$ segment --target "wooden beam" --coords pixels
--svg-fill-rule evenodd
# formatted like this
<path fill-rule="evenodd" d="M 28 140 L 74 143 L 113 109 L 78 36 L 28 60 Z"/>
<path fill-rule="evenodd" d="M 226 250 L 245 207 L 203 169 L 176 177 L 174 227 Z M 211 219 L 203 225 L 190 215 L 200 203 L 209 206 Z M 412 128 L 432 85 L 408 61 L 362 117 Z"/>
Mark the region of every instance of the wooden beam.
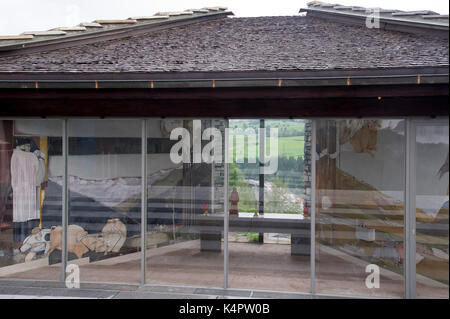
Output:
<path fill-rule="evenodd" d="M 389 116 L 449 116 L 448 95 L 442 96 L 417 96 L 399 97 L 331 98 L 275 99 L 119 99 L 104 98 L 100 99 L 67 99 L 61 98 L 33 99 L 29 98 L 13 99 L 5 99 L 0 97 L 0 116 L 5 117 L 50 117 L 81 116 L 104 117 L 210 117 L 260 118 L 319 117 L 344 116 L 348 117 Z"/>
<path fill-rule="evenodd" d="M 356 86 L 341 86 L 277 87 L 255 88 L 257 87 L 213 88 L 153 89 L 149 88 L 145 89 L 45 89 L 41 83 L 38 90 L 34 85 L 32 89 L 0 89 L 0 99 L 43 99 L 56 100 L 60 99 L 69 100 L 107 99 L 116 100 L 144 99 L 163 100 L 199 100 L 203 99 L 208 100 L 214 99 L 229 100 L 240 99 L 244 100 L 253 99 L 309 99 L 332 98 L 404 97 L 449 96 L 449 84 L 380 85 Z"/>

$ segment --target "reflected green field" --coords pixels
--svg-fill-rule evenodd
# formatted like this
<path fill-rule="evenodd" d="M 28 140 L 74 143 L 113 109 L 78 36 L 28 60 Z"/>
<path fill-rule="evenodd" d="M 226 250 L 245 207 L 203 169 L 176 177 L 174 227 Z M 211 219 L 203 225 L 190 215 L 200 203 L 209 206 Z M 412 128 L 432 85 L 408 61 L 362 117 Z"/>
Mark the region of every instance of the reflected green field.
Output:
<path fill-rule="evenodd" d="M 304 136 L 292 136 L 288 137 L 278 137 L 278 157 L 292 157 L 296 158 L 300 156 L 303 157 L 304 155 Z M 249 148 L 256 150 L 256 154 L 258 154 L 258 141 L 254 141 L 250 140 L 250 145 L 248 140 L 246 138 L 244 141 L 244 147 L 234 147 L 234 156 L 238 158 L 248 158 L 248 152 Z M 266 138 L 266 154 L 269 155 L 271 143 L 273 143 L 272 138 Z M 230 144 L 229 151 L 231 152 L 233 151 L 233 147 Z M 231 143 L 231 137 L 230 140 Z"/>

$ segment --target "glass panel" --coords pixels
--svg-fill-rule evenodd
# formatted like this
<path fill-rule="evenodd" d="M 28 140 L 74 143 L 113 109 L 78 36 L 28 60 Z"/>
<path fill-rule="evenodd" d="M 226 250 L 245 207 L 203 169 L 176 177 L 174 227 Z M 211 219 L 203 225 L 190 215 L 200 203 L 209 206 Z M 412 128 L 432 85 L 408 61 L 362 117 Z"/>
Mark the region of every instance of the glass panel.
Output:
<path fill-rule="evenodd" d="M 304 182 L 304 171 L 305 153 L 310 157 L 311 143 L 311 126 L 309 121 L 301 120 L 231 120 L 230 125 L 230 141 L 235 141 L 234 147 L 229 149 L 234 153 L 234 161 L 229 164 L 230 217 L 229 227 L 230 231 L 229 242 L 229 285 L 234 288 L 305 292 L 310 292 L 310 220 L 308 216 L 308 209 L 304 209 L 304 203 L 308 201 L 311 192 L 306 190 Z M 233 216 L 233 191 L 234 187 L 239 197 L 236 209 L 237 214 Z M 260 171 L 260 161 L 265 162 L 264 173 Z M 265 155 L 259 150 L 264 142 Z M 306 146 L 305 138 L 310 140 Z M 264 132 L 258 129 L 264 127 Z"/>
<path fill-rule="evenodd" d="M 317 120 L 316 167 L 316 288 L 318 293 L 360 295 L 375 297 L 404 297 L 403 272 L 403 250 L 405 159 L 405 124 L 403 120 L 391 120 L 344 119 L 340 120 Z"/>
<path fill-rule="evenodd" d="M 68 159 L 69 185 L 69 211 L 68 246 L 69 264 L 76 263 L 80 268 L 80 277 L 82 282 L 107 282 L 140 283 L 140 227 L 141 205 L 141 120 L 69 120 L 69 155 Z"/>
<path fill-rule="evenodd" d="M 448 262 L 449 244 L 449 189 L 448 168 L 449 146 L 449 125 L 430 125 L 425 126 L 419 125 L 416 129 L 416 232 L 416 289 L 418 297 L 449 298 L 449 266 Z"/>
<path fill-rule="evenodd" d="M 0 120 L 0 278 L 34 279 L 39 280 L 59 280 L 61 276 L 61 252 L 52 249 L 61 245 L 52 238 L 53 229 L 61 225 L 62 211 L 62 192 L 58 181 L 62 175 L 61 165 L 62 161 L 62 122 L 57 120 Z"/>
<path fill-rule="evenodd" d="M 233 120 L 229 121 L 229 153 L 232 159 L 228 165 L 229 173 L 229 196 L 235 187 L 239 198 L 238 207 L 240 215 L 252 216 L 260 212 L 259 207 L 260 180 L 258 156 L 259 152 L 259 136 L 260 120 L 249 120 L 243 119 L 241 120 Z M 247 231 L 237 232 L 235 228 L 230 228 L 228 237 L 229 245 L 232 249 L 239 243 L 253 243 L 258 242 L 263 239 L 264 234 Z M 229 260 L 233 261 L 233 257 Z"/>
<path fill-rule="evenodd" d="M 224 181 L 223 144 L 226 121 L 221 119 L 190 120 L 186 119 L 150 119 L 148 125 L 148 201 L 146 273 L 147 283 L 208 287 L 223 287 L 223 231 L 224 227 L 223 206 L 223 185 Z M 208 155 L 216 155 L 213 159 Z"/>

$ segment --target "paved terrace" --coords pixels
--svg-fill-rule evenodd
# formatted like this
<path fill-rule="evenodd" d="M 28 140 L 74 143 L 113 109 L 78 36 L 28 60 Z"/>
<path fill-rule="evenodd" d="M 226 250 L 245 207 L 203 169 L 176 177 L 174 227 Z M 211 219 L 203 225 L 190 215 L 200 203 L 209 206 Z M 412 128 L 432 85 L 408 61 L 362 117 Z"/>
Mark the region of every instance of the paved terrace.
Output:
<path fill-rule="evenodd" d="M 263 299 L 273 298 L 280 299 L 312 299 L 311 295 L 296 293 L 281 293 L 255 290 L 223 289 L 211 289 L 195 287 L 181 286 L 154 285 L 142 286 L 131 284 L 111 284 L 89 283 L 82 283 L 79 289 L 70 289 L 66 288 L 64 283 L 52 281 L 7 280 L 0 280 L 0 299 L 252 299 L 250 298 Z"/>

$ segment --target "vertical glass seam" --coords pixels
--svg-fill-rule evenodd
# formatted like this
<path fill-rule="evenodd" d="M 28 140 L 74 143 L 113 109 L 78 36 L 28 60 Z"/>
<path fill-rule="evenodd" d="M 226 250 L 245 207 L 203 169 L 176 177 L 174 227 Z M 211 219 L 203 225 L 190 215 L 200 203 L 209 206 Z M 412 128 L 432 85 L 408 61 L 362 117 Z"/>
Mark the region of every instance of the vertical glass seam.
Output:
<path fill-rule="evenodd" d="M 316 125 L 317 123 L 315 119 L 312 120 L 311 155 L 311 214 L 310 221 L 311 219 L 310 238 L 310 246 L 311 250 L 310 257 L 310 266 L 311 294 L 314 296 L 316 292 L 315 281 L 315 236 L 316 198 Z"/>
<path fill-rule="evenodd" d="M 142 118 L 141 126 L 142 124 L 141 137 L 141 200 L 141 285 L 146 285 L 146 254 L 147 222 L 147 159 L 147 120 Z"/>
<path fill-rule="evenodd" d="M 410 143 L 411 135 L 411 123 L 409 118 L 406 118 L 405 123 L 406 123 L 405 128 L 405 145 L 406 143 L 405 152 L 405 178 L 404 201 L 404 248 L 404 277 L 404 298 L 410 298 L 410 276 L 409 272 L 410 268 L 409 259 L 409 252 L 410 246 L 409 242 L 410 224 L 410 219 L 409 215 L 410 207 L 410 170 L 410 155 L 411 141 Z"/>
<path fill-rule="evenodd" d="M 63 153 L 63 184 L 62 203 L 63 207 L 62 212 L 62 247 L 61 270 L 61 281 L 65 282 L 66 278 L 66 271 L 68 259 L 67 246 L 67 239 L 69 211 L 69 203 L 68 180 L 68 145 L 69 141 L 68 136 L 68 119 L 63 119 L 62 145 Z"/>
<path fill-rule="evenodd" d="M 406 119 L 406 156 L 405 195 L 404 242 L 405 240 L 404 251 L 405 257 L 404 270 L 405 274 L 404 278 L 405 282 L 405 298 L 411 299 L 416 297 L 415 280 L 415 237 L 413 232 L 415 227 L 414 218 L 415 220 L 415 189 L 414 185 L 415 181 L 415 154 L 416 144 L 415 123 L 409 118 Z"/>
<path fill-rule="evenodd" d="M 229 136 L 228 131 L 229 125 L 229 121 L 230 120 L 226 119 L 225 132 L 225 139 L 224 162 L 224 206 L 224 281 L 223 286 L 224 284 L 224 289 L 228 289 L 228 264 L 229 260 L 228 239 L 229 226 L 228 203 L 228 190 L 229 184 L 228 186 L 229 181 L 228 170 Z"/>

